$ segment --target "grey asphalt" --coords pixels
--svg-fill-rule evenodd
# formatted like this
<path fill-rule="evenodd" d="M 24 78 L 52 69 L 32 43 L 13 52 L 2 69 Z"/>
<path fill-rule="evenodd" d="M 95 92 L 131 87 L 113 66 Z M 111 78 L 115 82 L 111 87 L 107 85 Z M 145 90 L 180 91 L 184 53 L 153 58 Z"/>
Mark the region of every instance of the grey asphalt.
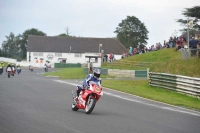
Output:
<path fill-rule="evenodd" d="M 44 73 L 43 69 L 36 69 L 32 72 L 24 68 L 21 74 L 10 77 L 12 78 L 7 78 L 5 71 L 0 77 L 0 133 L 196 133 L 200 132 L 200 113 L 195 111 L 189 110 L 160 103 L 148 100 L 138 97 L 119 92 L 104 88 L 104 95 L 97 103 L 92 113 L 88 115 L 82 110 L 74 111 L 71 110 L 71 103 L 72 99 L 71 94 L 71 90 L 75 89 L 75 85 L 81 84 L 82 80 L 60 80 L 55 77 L 45 77 L 40 74 Z M 54 71 L 52 68 L 50 71 Z"/>

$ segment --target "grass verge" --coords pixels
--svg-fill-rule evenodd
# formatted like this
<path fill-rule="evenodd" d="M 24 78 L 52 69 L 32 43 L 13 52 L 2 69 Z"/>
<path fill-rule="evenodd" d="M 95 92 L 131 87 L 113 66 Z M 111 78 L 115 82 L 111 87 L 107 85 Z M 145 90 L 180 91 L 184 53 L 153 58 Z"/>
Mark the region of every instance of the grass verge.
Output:
<path fill-rule="evenodd" d="M 200 111 L 200 99 L 192 97 L 182 94 L 168 90 L 162 89 L 157 87 L 153 87 L 149 86 L 148 81 L 148 80 L 108 80 L 103 80 L 102 85 L 102 86 L 114 89 L 120 91 L 135 95 L 161 102 L 186 108 L 195 110 Z"/>

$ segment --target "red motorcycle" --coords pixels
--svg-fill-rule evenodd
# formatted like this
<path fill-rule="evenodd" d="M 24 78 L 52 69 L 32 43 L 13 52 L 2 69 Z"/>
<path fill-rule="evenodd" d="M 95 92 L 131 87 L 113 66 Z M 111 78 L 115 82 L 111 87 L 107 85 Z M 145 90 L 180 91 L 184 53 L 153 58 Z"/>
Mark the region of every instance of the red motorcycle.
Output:
<path fill-rule="evenodd" d="M 7 71 L 8 78 L 10 78 L 10 76 L 12 73 L 12 71 Z"/>
<path fill-rule="evenodd" d="M 11 75 L 14 76 L 16 74 L 16 70 L 13 66 L 12 70 L 13 68 L 13 71 L 11 71 Z"/>
<path fill-rule="evenodd" d="M 72 110 L 74 111 L 78 111 L 76 110 L 81 109 L 85 110 L 86 114 L 90 114 L 93 110 L 96 104 L 96 103 L 100 98 L 103 94 L 102 87 L 96 84 L 92 83 L 91 83 L 89 87 L 87 88 L 89 89 L 84 89 L 84 90 L 80 92 L 78 99 L 79 100 L 75 100 L 75 96 L 76 96 L 73 91 L 72 89 L 72 93 L 73 99 L 72 106 Z"/>

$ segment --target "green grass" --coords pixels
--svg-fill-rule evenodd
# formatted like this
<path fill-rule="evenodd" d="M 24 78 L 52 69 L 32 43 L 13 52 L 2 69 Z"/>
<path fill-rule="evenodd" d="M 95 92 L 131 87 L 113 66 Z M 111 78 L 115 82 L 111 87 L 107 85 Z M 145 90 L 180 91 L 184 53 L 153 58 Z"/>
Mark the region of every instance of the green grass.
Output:
<path fill-rule="evenodd" d="M 87 74 L 84 74 L 83 68 L 63 68 L 65 69 L 57 70 L 59 71 L 45 73 L 44 76 L 59 76 L 60 79 L 82 79 L 86 78 Z M 101 78 L 113 78 L 116 76 L 103 75 L 102 73 Z"/>
<path fill-rule="evenodd" d="M 150 70 L 150 72 L 156 72 L 174 74 L 200 78 L 200 58 L 197 58 L 195 57 L 185 60 L 182 59 L 182 56 L 180 51 L 175 51 L 175 49 L 173 48 L 166 49 L 166 48 L 161 50 L 150 52 L 143 54 L 136 55 L 122 59 L 128 61 L 148 62 L 153 62 L 147 66 Z M 118 69 L 126 69 L 143 70 L 147 68 L 138 68 L 130 67 L 130 65 L 122 66 L 120 64 L 120 60 L 115 62 L 119 62 L 119 65 L 115 66 L 114 66 L 110 63 L 104 64 L 101 66 L 105 68 Z"/>
<path fill-rule="evenodd" d="M 120 80 L 122 81 L 116 80 L 103 80 L 102 82 L 102 86 L 120 91 L 135 95 L 150 99 L 166 103 L 173 105 L 179 106 L 200 111 L 200 99 L 192 97 L 182 94 L 168 90 L 164 89 L 161 89 L 157 87 L 153 87 L 149 86 L 148 81 L 149 80 Z"/>

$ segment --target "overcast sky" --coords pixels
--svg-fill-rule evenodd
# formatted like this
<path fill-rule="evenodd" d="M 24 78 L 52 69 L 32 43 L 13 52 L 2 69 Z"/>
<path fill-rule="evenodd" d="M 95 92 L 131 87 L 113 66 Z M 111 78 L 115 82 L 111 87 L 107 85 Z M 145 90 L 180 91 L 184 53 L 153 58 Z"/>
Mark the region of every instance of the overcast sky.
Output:
<path fill-rule="evenodd" d="M 16 35 L 23 33 L 26 29 L 35 28 L 46 33 L 49 36 L 54 36 L 62 33 L 66 33 L 65 29 L 68 27 L 70 35 L 78 36 L 83 37 L 94 37 L 101 38 L 112 37 L 116 37 L 116 34 L 114 32 L 119 23 L 128 16 L 133 16 L 137 17 L 140 21 L 144 23 L 147 28 L 149 32 L 148 36 L 149 38 L 147 47 L 160 41 L 163 45 L 163 40 L 167 40 L 175 31 L 179 31 L 181 28 L 180 24 L 176 22 L 176 19 L 183 18 L 182 11 L 186 8 L 190 8 L 200 4 L 200 0 L 0 0 L 0 45 L 5 39 L 6 41 L 5 35 L 9 35 L 10 32 L 12 32 Z"/>

